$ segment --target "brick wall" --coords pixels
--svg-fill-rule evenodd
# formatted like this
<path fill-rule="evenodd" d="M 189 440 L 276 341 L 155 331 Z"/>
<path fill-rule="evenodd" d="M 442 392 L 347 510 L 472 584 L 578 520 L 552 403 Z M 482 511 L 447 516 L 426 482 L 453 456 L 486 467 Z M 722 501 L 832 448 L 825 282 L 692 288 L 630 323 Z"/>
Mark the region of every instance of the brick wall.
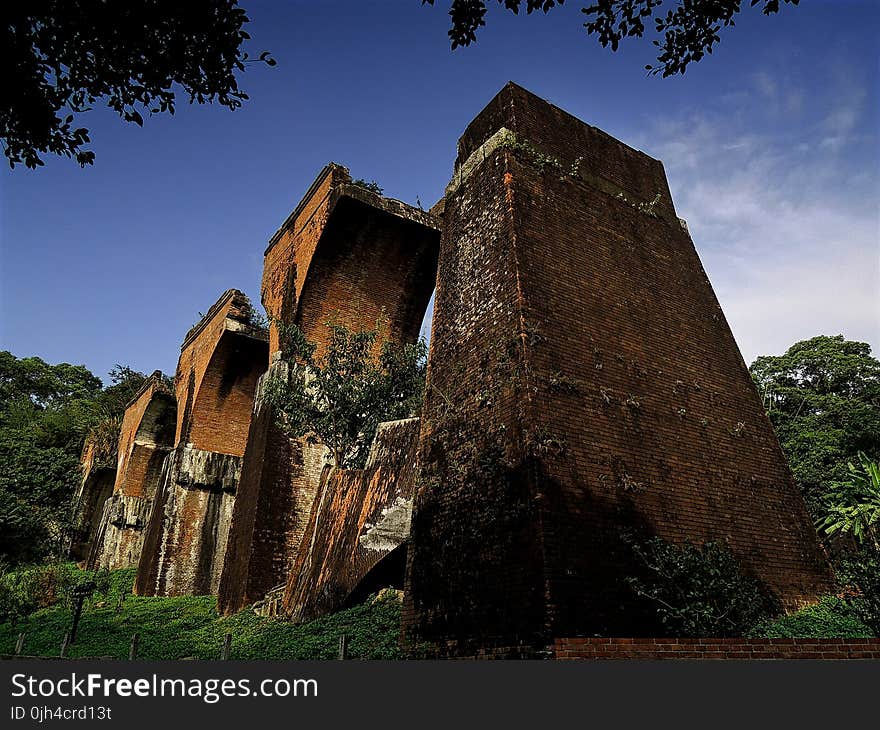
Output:
<path fill-rule="evenodd" d="M 150 376 L 128 404 L 121 423 L 113 498 L 107 502 L 101 527 L 99 544 L 94 546 L 90 560 L 94 567 L 117 569 L 137 566 L 142 549 L 145 529 L 151 509 L 152 501 L 158 488 L 163 464 L 173 445 L 176 420 L 176 400 L 163 381 L 161 372 L 157 371 Z"/>
<path fill-rule="evenodd" d="M 139 496 L 130 496 L 116 491 L 105 503 L 99 532 L 89 559 L 89 568 L 113 570 L 137 566 L 142 552 L 144 533 L 152 507 L 152 499 Z"/>
<path fill-rule="evenodd" d="M 380 318 L 386 319 L 382 334 L 397 340 L 414 341 L 434 287 L 439 241 L 439 221 L 431 214 L 395 200 L 377 195 L 352 183 L 347 169 L 331 163 L 322 170 L 307 194 L 272 238 L 266 251 L 262 287 L 262 301 L 271 318 L 300 325 L 311 341 L 326 342 L 328 320 L 356 329 L 374 328 Z M 270 325 L 270 354 L 280 349 L 276 328 Z"/>
<path fill-rule="evenodd" d="M 218 593 L 218 609 L 223 613 L 232 613 L 263 598 L 268 591 L 287 580 L 290 567 L 303 536 L 325 462 L 323 445 L 309 443 L 304 439 L 290 440 L 278 426 L 273 408 L 264 399 L 262 385 L 256 395 L 256 408 L 252 421 L 234 508 L 226 557 Z M 263 378 L 287 376 L 287 362 L 276 360 Z"/>
<path fill-rule="evenodd" d="M 227 290 L 187 334 L 182 345 L 175 382 L 178 407 L 174 450 L 169 454 L 162 471 L 160 487 L 150 512 L 135 587 L 140 595 L 171 595 L 217 593 L 223 566 L 236 491 L 249 430 L 257 382 L 267 366 L 267 333 L 254 326 L 249 316 L 251 307 L 247 297 L 237 290 Z"/>
<path fill-rule="evenodd" d="M 511 84 L 475 119 L 461 139 L 457 172 L 447 190 L 420 457 L 425 479 L 416 497 L 403 623 L 407 642 L 441 642 L 449 653 L 473 654 L 475 646 L 546 645 L 548 637 L 578 634 L 644 635 L 656 630 L 623 581 L 639 568 L 622 538 L 625 532 L 677 541 L 725 541 L 748 572 L 763 580 L 788 608 L 809 602 L 830 586 L 830 574 L 801 498 L 689 236 L 676 217 L 661 164 Z M 517 139 L 494 135 L 499 128 L 516 131 Z"/>
<path fill-rule="evenodd" d="M 149 463 L 154 451 L 173 448 L 177 416 L 176 411 L 176 399 L 165 384 L 161 371 L 155 371 L 144 383 L 128 404 L 124 413 L 120 429 L 115 492 L 151 498 L 155 491 L 158 475 Z"/>
<path fill-rule="evenodd" d="M 241 457 L 179 446 L 171 452 L 165 463 L 159 489 L 152 505 L 135 585 L 136 594 L 166 596 L 217 593 L 223 565 L 236 490 L 241 468 Z"/>
<path fill-rule="evenodd" d="M 564 660 L 579 659 L 782 659 L 880 659 L 880 639 L 671 639 L 667 638 L 645 639 L 621 638 L 562 638 L 556 640 L 553 649 L 556 658 Z"/>
<path fill-rule="evenodd" d="M 178 413 L 175 445 L 189 444 L 198 449 L 239 456 L 244 453 L 257 381 L 268 365 L 267 333 L 252 327 L 247 318 L 251 304 L 244 294 L 236 290 L 227 290 L 208 311 L 204 318 L 187 334 L 182 346 L 175 379 Z"/>
<path fill-rule="evenodd" d="M 434 285 L 439 242 L 439 221 L 431 214 L 353 185 L 347 168 L 329 163 L 272 239 L 266 251 L 262 287 L 262 301 L 271 318 L 299 324 L 309 339 L 319 344 L 319 355 L 328 338 L 327 320 L 356 330 L 380 327 L 381 336 L 396 341 L 415 341 Z M 219 595 L 220 610 L 229 614 L 263 597 L 265 593 L 286 580 L 301 540 L 324 463 L 324 449 L 285 437 L 277 425 L 272 408 L 257 397 L 256 416 L 251 424 L 231 531 L 229 552 Z M 280 346 L 277 328 L 270 323 L 270 358 L 274 372 L 283 376 L 284 363 L 277 362 Z"/>
<path fill-rule="evenodd" d="M 419 420 L 414 418 L 380 424 L 366 468 L 362 470 L 336 469 L 322 482 L 314 502 L 304 536 L 291 570 L 283 601 L 283 613 L 298 621 L 304 621 L 339 610 L 349 601 L 363 600 L 372 592 L 389 587 L 402 589 L 405 555 L 392 553 L 405 547 L 409 532 Z"/>
<path fill-rule="evenodd" d="M 115 473 L 112 464 L 104 463 L 96 452 L 95 445 L 92 441 L 87 441 L 81 455 L 80 466 L 82 477 L 75 495 L 73 523 L 74 529 L 70 549 L 71 557 L 78 561 L 87 561 L 99 534 L 104 503 L 112 495 Z"/>

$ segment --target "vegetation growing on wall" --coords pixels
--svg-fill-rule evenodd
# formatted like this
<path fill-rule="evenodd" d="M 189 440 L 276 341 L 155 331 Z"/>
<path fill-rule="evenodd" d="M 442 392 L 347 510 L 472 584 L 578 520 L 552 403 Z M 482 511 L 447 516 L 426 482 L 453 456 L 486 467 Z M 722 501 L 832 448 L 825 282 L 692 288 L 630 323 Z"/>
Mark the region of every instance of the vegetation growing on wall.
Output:
<path fill-rule="evenodd" d="M 633 541 L 632 549 L 645 569 L 641 575 L 628 577 L 629 585 L 637 595 L 653 605 L 663 625 L 670 635 L 680 637 L 742 637 L 755 625 L 773 613 L 774 607 L 759 582 L 743 574 L 734 556 L 721 544 L 709 542 L 699 546 L 686 542 L 681 545 L 674 545 L 658 538 L 639 542 Z"/>
<path fill-rule="evenodd" d="M 368 181 L 359 177 L 358 179 L 353 180 L 353 184 L 363 188 L 378 195 L 382 195 L 384 191 L 382 187 L 374 180 Z"/>
<path fill-rule="evenodd" d="M 266 388 L 269 400 L 278 410 L 282 427 L 292 438 L 306 437 L 323 444 L 330 450 L 335 466 L 358 469 L 364 465 L 379 422 L 419 415 L 424 389 L 427 347 L 424 340 L 400 345 L 379 339 L 378 329 L 353 331 L 342 325 L 327 323 L 329 338 L 325 349 L 319 356 L 317 344 L 309 341 L 299 326 L 276 323 L 281 332 L 282 356 L 291 363 L 287 376 L 271 378 Z"/>

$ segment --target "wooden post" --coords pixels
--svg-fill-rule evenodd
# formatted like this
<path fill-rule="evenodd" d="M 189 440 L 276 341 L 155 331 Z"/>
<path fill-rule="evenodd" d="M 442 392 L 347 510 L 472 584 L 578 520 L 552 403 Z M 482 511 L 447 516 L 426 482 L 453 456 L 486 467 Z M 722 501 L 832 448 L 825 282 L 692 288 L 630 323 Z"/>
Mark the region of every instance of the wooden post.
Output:
<path fill-rule="evenodd" d="M 69 634 L 69 643 L 75 643 L 76 635 L 85 599 L 85 595 L 81 595 L 76 598 L 76 600 L 73 619 L 71 628 Z"/>
<path fill-rule="evenodd" d="M 342 634 L 339 638 L 339 645 L 338 660 L 346 660 L 348 657 L 348 639 L 346 634 Z"/>
<path fill-rule="evenodd" d="M 61 658 L 65 658 L 67 653 L 68 648 L 70 641 L 70 632 L 66 632 L 64 636 L 61 648 L 60 655 Z"/>
<path fill-rule="evenodd" d="M 116 608 L 116 612 L 117 614 L 122 612 L 123 603 L 125 599 L 125 593 L 121 592 L 118 597 Z"/>
<path fill-rule="evenodd" d="M 226 633 L 224 639 L 224 641 L 221 658 L 223 660 L 229 660 L 231 652 L 232 634 L 230 633 Z"/>
<path fill-rule="evenodd" d="M 134 633 L 131 638 L 129 654 L 129 660 L 135 660 L 137 657 L 138 648 L 139 644 L 139 637 L 138 633 Z"/>
<path fill-rule="evenodd" d="M 22 632 L 18 634 L 18 635 L 15 647 L 15 655 L 20 655 L 23 649 L 24 641 L 24 633 Z"/>

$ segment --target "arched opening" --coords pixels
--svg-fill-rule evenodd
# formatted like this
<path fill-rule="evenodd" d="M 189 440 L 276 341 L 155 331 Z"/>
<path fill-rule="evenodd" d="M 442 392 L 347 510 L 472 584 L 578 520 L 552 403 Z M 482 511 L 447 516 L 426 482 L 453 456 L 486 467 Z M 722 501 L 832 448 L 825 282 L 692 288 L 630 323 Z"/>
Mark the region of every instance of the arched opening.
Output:
<path fill-rule="evenodd" d="M 327 338 L 326 325 L 328 321 L 344 325 L 352 330 L 373 329 L 379 324 L 380 336 L 394 341 L 413 342 L 418 337 L 435 283 L 438 252 L 438 232 L 418 222 L 407 220 L 353 198 L 343 197 L 338 203 L 324 230 L 319 244 L 309 264 L 308 273 L 298 298 L 295 319 L 310 341 L 321 342 Z"/>
<path fill-rule="evenodd" d="M 152 397 L 145 411 L 137 430 L 134 442 L 139 445 L 170 448 L 174 446 L 174 440 L 177 414 L 176 399 L 169 393 L 157 392 Z"/>
<path fill-rule="evenodd" d="M 177 414 L 176 399 L 170 393 L 154 391 L 139 420 L 128 426 L 128 418 L 137 413 L 137 401 L 130 407 L 123 425 L 123 436 L 121 442 L 121 452 L 115 492 L 128 497 L 142 497 L 151 500 L 157 489 L 163 462 L 168 452 L 173 448 Z"/>
<path fill-rule="evenodd" d="M 348 608 L 362 603 L 371 595 L 388 588 L 403 591 L 404 585 L 407 555 L 407 541 L 389 552 L 372 567 L 349 593 L 344 602 L 342 608 Z"/>
<path fill-rule="evenodd" d="M 433 321 L 435 296 L 436 296 L 436 289 L 434 289 L 431 294 L 422 321 L 419 332 L 419 338 L 425 340 L 427 344 L 430 344 Z"/>
<path fill-rule="evenodd" d="M 96 542 L 101 520 L 103 507 L 105 503 L 112 495 L 116 475 L 112 468 L 100 467 L 89 471 L 83 481 L 74 511 L 76 518 L 70 552 L 72 557 L 79 562 L 87 559 L 92 545 Z"/>
<path fill-rule="evenodd" d="M 227 331 L 220 338 L 198 387 L 198 391 L 192 411 L 186 442 L 198 449 L 237 456 L 243 456 L 245 450 L 257 381 L 267 367 L 267 343 L 263 340 Z"/>

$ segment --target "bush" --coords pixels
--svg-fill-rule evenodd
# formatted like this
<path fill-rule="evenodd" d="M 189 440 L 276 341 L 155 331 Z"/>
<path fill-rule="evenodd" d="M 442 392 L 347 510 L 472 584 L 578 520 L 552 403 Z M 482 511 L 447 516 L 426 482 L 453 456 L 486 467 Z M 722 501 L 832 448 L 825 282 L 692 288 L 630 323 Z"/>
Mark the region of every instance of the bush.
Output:
<path fill-rule="evenodd" d="M 871 629 L 862 622 L 850 601 L 834 596 L 825 596 L 817 604 L 802 609 L 795 613 L 772 620 L 761 622 L 748 634 L 752 637 L 781 638 L 867 638 L 873 635 Z"/>
<path fill-rule="evenodd" d="M 32 566 L 11 571 L 0 571 L 0 622 L 8 622 L 13 625 L 36 611 L 60 604 L 67 609 L 72 609 L 75 594 L 80 590 L 91 586 L 91 599 L 95 600 L 115 598 L 124 593 L 131 593 L 135 570 L 114 571 L 86 571 L 78 569 L 74 563 L 54 563 L 48 565 Z"/>
<path fill-rule="evenodd" d="M 657 537 L 643 542 L 630 541 L 631 548 L 644 567 L 642 575 L 629 577 L 627 581 L 635 593 L 653 606 L 664 628 L 675 637 L 733 637 L 745 635 L 751 628 L 771 614 L 774 605 L 757 581 L 742 574 L 735 558 L 723 545 L 709 542 L 700 547 L 687 542 L 676 546 Z"/>
<path fill-rule="evenodd" d="M 872 545 L 863 545 L 859 551 L 852 556 L 843 560 L 839 572 L 839 578 L 853 589 L 854 594 L 850 599 L 853 608 L 860 618 L 862 622 L 872 630 L 874 636 L 880 636 L 880 550 Z"/>

